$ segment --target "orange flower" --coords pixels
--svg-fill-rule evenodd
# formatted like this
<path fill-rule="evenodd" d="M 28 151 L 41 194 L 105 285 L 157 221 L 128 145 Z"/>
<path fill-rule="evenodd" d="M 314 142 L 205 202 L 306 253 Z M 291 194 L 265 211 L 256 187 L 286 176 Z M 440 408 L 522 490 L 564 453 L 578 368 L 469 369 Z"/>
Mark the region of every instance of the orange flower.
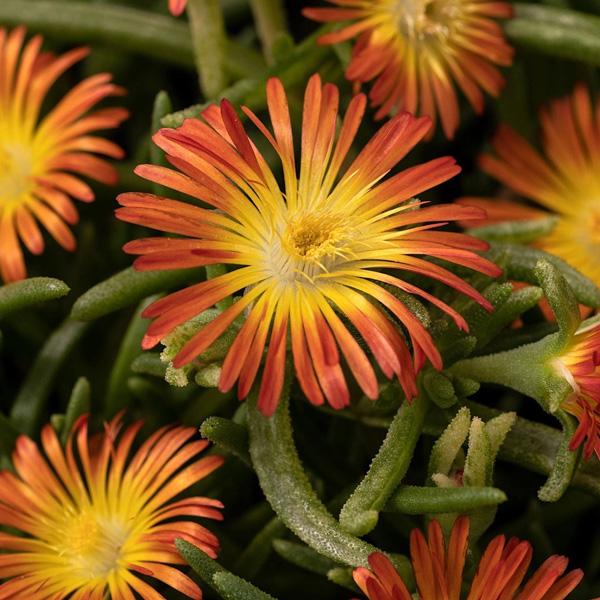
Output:
<path fill-rule="evenodd" d="M 321 22 L 351 21 L 343 28 L 319 37 L 320 44 L 337 43 L 359 35 L 345 76 L 358 85 L 376 78 L 369 96 L 373 107 L 380 107 L 374 118 L 382 118 L 393 110 L 406 111 L 435 117 L 438 111 L 445 136 L 452 138 L 459 122 L 459 109 L 453 79 L 478 114 L 484 109 L 483 90 L 496 97 L 504 85 L 503 77 L 494 65 L 508 66 L 512 63 L 513 49 L 506 43 L 501 27 L 488 17 L 509 17 L 513 13 L 508 2 L 467 0 L 418 0 L 414 2 L 399 2 L 395 0 L 329 0 L 336 8 L 306 8 L 303 12 L 305 16 Z"/>
<path fill-rule="evenodd" d="M 600 149 L 600 101 L 593 107 L 587 90 L 583 84 L 578 84 L 570 96 L 553 101 L 548 108 L 542 108 L 540 112 L 543 155 L 512 129 L 502 125 L 493 140 L 496 155 L 486 154 L 481 156 L 479 162 L 481 168 L 517 193 L 539 204 L 542 208 L 527 207 L 517 202 L 482 198 L 461 198 L 459 203 L 480 206 L 488 211 L 488 221 L 466 224 L 470 226 L 508 221 L 537 219 L 555 215 L 560 219 L 552 231 L 531 243 L 531 245 L 560 257 L 600 286 Z"/>
<path fill-rule="evenodd" d="M 428 357 L 436 368 L 442 368 L 441 357 L 425 327 L 391 291 L 395 289 L 422 296 L 450 315 L 463 330 L 467 326 L 463 318 L 445 303 L 406 281 L 378 269 L 413 271 L 446 283 L 491 310 L 490 304 L 472 287 L 443 267 L 419 257 L 423 255 L 441 258 L 497 277 L 501 269 L 472 251 L 487 249 L 486 243 L 462 234 L 432 231 L 443 222 L 467 217 L 473 209 L 449 205 L 427 207 L 411 198 L 459 172 L 452 157 L 436 159 L 380 181 L 424 136 L 431 119 L 402 114 L 386 123 L 335 183 L 362 118 L 367 99 L 359 94 L 350 103 L 336 140 L 339 89 L 313 75 L 306 90 L 302 132 L 300 174 L 298 179 L 287 100 L 281 82 L 273 77 L 266 86 L 274 136 L 247 107 L 244 111 L 277 151 L 282 162 L 286 191 L 282 191 L 258 149 L 251 142 L 231 104 L 227 100 L 204 111 L 203 120 L 189 119 L 177 130 L 163 129 L 153 138 L 180 172 L 149 165 L 137 167 L 137 174 L 210 204 L 216 211 L 143 193 L 121 194 L 119 219 L 187 237 L 181 238 L 153 238 L 127 243 L 124 251 L 142 255 L 133 263 L 138 270 L 177 269 L 222 263 L 239 268 L 156 301 L 143 312 L 144 317 L 158 317 L 149 327 L 142 346 L 150 349 L 176 327 L 241 289 L 244 295 L 190 339 L 174 358 L 175 369 L 187 364 L 209 347 L 241 313 L 248 315 L 224 362 L 218 387 L 225 392 L 239 379 L 239 398 L 245 398 L 255 380 L 268 338 L 269 344 L 258 404 L 266 415 L 273 413 L 282 390 L 288 331 L 298 380 L 309 401 L 318 405 L 326 399 L 337 409 L 349 403 L 349 393 L 340 362 L 340 350 L 364 393 L 374 400 L 378 395 L 378 382 L 372 365 L 342 318 L 346 318 L 363 338 L 387 377 L 397 375 L 408 399 L 416 395 L 415 375 Z M 406 343 L 387 315 L 391 315 L 406 327 L 416 357 L 413 365 Z"/>
<path fill-rule="evenodd" d="M 584 574 L 579 568 L 562 577 L 569 560 L 562 556 L 555 555 L 546 560 L 517 594 L 530 562 L 532 553 L 530 544 L 512 537 L 507 544 L 504 536 L 500 535 L 491 541 L 481 559 L 465 600 L 562 600 L 578 585 Z M 441 527 L 437 521 L 431 521 L 429 527 L 429 543 L 418 529 L 412 531 L 410 541 L 411 560 L 421 600 L 459 600 L 463 579 L 463 571 L 468 545 L 469 519 L 463 516 L 456 519 L 446 548 Z M 412 600 L 411 594 L 387 557 L 380 553 L 374 553 L 369 558 L 370 570 L 360 566 L 354 572 L 354 580 L 370 600 Z"/>
<path fill-rule="evenodd" d="M 578 330 L 561 356 L 553 360 L 553 364 L 566 379 L 573 389 L 573 393 L 566 398 L 560 406 L 578 419 L 579 425 L 569 445 L 569 450 L 576 450 L 585 440 L 584 449 L 584 459 L 588 460 L 594 452 L 600 459 L 600 323 L 593 323 Z"/>
<path fill-rule="evenodd" d="M 169 0 L 169 10 L 173 16 L 180 16 L 183 12 L 187 4 L 187 0 Z"/>
<path fill-rule="evenodd" d="M 124 156 L 122 150 L 112 142 L 88 134 L 97 130 L 116 127 L 129 114 L 122 108 L 105 109 L 82 116 L 101 99 L 121 93 L 121 89 L 110 83 L 110 74 L 100 74 L 88 78 L 71 89 L 43 119 L 39 120 L 40 109 L 48 89 L 64 71 L 87 55 L 89 49 L 79 48 L 57 57 L 40 52 L 42 38 L 36 35 L 24 46 L 25 29 L 19 26 L 10 33 L 0 27 L 0 277 L 7 283 L 27 276 L 19 238 L 32 254 L 42 254 L 44 243 L 36 218 L 62 246 L 69 251 L 75 249 L 75 240 L 67 224 L 76 224 L 79 215 L 70 197 L 86 202 L 94 201 L 94 192 L 77 175 L 83 175 L 107 184 L 116 184 L 117 171 L 104 160 L 94 156 L 91 152 L 117 158 Z"/>
<path fill-rule="evenodd" d="M 173 502 L 173 498 L 218 467 L 224 460 L 218 456 L 195 458 L 209 443 L 205 440 L 187 442 L 196 433 L 194 428 L 164 427 L 147 439 L 126 466 L 128 454 L 142 422 L 125 429 L 116 443 L 121 424 L 118 416 L 105 426 L 105 432 L 88 439 L 87 417 L 82 417 L 71 430 L 65 453 L 51 425 L 43 427 L 41 439 L 46 459 L 31 439 L 25 436 L 18 437 L 13 458 L 16 475 L 7 470 L 0 471 L 0 524 L 20 530 L 24 535 L 0 532 L 0 578 L 9 579 L 0 586 L 0 599 L 55 600 L 59 598 L 101 599 L 109 595 L 114 600 L 133 600 L 135 590 L 142 598 L 165 599 L 137 575 L 154 577 L 191 598 L 201 598 L 201 591 L 189 577 L 165 563 L 186 564 L 173 545 L 176 538 L 184 538 L 214 558 L 219 543 L 214 535 L 194 521 L 191 517 L 221 518 L 219 501 L 201 497 L 189 497 Z"/>

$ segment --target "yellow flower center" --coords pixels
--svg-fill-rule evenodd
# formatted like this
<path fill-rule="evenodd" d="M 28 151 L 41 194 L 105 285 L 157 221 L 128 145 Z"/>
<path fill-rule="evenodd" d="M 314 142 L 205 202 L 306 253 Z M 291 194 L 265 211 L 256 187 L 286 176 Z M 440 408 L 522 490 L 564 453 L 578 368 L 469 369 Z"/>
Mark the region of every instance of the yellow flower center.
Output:
<path fill-rule="evenodd" d="M 30 153 L 25 147 L 16 145 L 5 144 L 0 144 L 0 205 L 6 204 L 22 200 L 30 191 L 33 186 L 33 182 L 30 178 L 33 168 L 33 160 Z"/>
<path fill-rule="evenodd" d="M 591 211 L 587 223 L 590 239 L 596 245 L 600 246 L 600 210 Z M 588 202 L 590 207 L 598 205 L 598 200 Z"/>
<path fill-rule="evenodd" d="M 130 534 L 130 529 L 121 519 L 107 517 L 89 512 L 68 515 L 57 533 L 56 546 L 60 554 L 72 570 L 73 576 L 88 579 L 99 577 L 105 578 L 118 566 L 117 561 L 122 558 L 122 548 Z"/>
<path fill-rule="evenodd" d="M 311 282 L 316 275 L 328 272 L 339 262 L 348 260 L 352 253 L 350 248 L 355 231 L 348 223 L 347 218 L 327 213 L 303 213 L 290 219 L 286 224 L 271 248 L 270 259 L 272 269 L 276 277 L 287 282 L 302 278 L 305 284 L 308 278 Z"/>
<path fill-rule="evenodd" d="M 453 25 L 459 14 L 459 4 L 454 0 L 399 0 L 392 9 L 393 17 L 402 36 L 414 43 L 426 42 L 434 38 L 444 41 L 450 37 Z"/>

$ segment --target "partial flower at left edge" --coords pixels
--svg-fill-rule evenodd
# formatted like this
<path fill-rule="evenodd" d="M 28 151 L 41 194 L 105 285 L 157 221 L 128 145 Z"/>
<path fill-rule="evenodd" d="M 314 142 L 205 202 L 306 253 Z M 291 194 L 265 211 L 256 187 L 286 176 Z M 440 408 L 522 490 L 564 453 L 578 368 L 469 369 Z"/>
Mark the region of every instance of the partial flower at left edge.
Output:
<path fill-rule="evenodd" d="M 113 600 L 133 598 L 134 591 L 142 597 L 163 598 L 140 574 L 172 587 L 191 599 L 202 598 L 202 591 L 187 575 L 172 566 L 186 564 L 173 545 L 177 537 L 193 544 L 214 558 L 219 546 L 216 536 L 196 521 L 197 517 L 221 520 L 222 503 L 210 498 L 191 496 L 172 501 L 193 483 L 203 478 L 222 464 L 224 458 L 214 455 L 196 458 L 208 444 L 208 440 L 192 440 L 197 431 L 191 427 L 165 426 L 147 438 L 129 460 L 131 448 L 143 422 L 122 428 L 121 414 L 105 425 L 102 433 L 88 437 L 87 414 L 75 422 L 64 451 L 51 425 L 45 425 L 40 436 L 43 452 L 27 435 L 18 437 L 12 459 L 15 471 L 0 470 L 0 524 L 18 530 L 20 534 L 0 532 L 0 577 L 6 581 L 0 586 L 0 599 L 54 600 L 71 596 L 101 598 L 108 593 Z"/>
<path fill-rule="evenodd" d="M 90 134 L 100 129 L 116 128 L 129 114 L 125 108 L 114 107 L 89 112 L 101 99 L 125 93 L 123 89 L 112 83 L 110 73 L 101 73 L 87 78 L 71 88 L 46 115 L 40 118 L 40 111 L 47 92 L 59 76 L 89 53 L 89 48 L 76 48 L 56 57 L 50 53 L 41 51 L 42 37 L 37 35 L 25 43 L 26 29 L 21 26 L 9 31 L 0 27 L 0 73 L 7 73 L 7 84 L 0 88 L 0 278 L 6 283 L 26 278 L 26 267 L 21 243 L 32 253 L 38 255 L 44 251 L 44 241 L 40 228 L 40 223 L 65 250 L 72 251 L 77 243 L 68 225 L 77 224 L 79 217 L 73 199 L 88 203 L 95 199 L 94 190 L 79 176 L 84 176 L 108 185 L 117 184 L 118 174 L 115 168 L 97 154 L 120 160 L 124 155 L 122 149 L 113 142 Z"/>

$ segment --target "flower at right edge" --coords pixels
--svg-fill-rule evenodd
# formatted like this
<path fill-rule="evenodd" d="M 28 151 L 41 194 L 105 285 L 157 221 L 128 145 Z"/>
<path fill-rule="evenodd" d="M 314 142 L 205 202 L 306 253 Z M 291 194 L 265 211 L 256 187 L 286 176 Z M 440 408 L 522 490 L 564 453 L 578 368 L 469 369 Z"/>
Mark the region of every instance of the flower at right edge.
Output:
<path fill-rule="evenodd" d="M 462 223 L 466 228 L 512 221 L 530 221 L 554 215 L 560 217 L 553 230 L 532 241 L 530 245 L 561 258 L 600 286 L 600 102 L 592 105 L 589 92 L 581 82 L 569 96 L 555 100 L 540 110 L 542 152 L 538 151 L 519 134 L 507 126 L 501 126 L 492 140 L 495 153 L 481 155 L 478 162 L 481 169 L 516 193 L 538 205 L 530 207 L 521 201 L 475 197 L 464 197 L 457 200 L 459 204 L 477 206 L 485 209 L 488 214 L 486 221 Z"/>
<path fill-rule="evenodd" d="M 570 442 L 569 450 L 573 451 L 583 443 L 583 456 L 586 461 L 595 453 L 600 459 L 600 323 L 594 323 L 586 327 L 585 323 L 573 336 L 568 345 L 560 356 L 553 359 L 552 364 L 573 388 L 573 392 L 562 402 L 561 408 L 575 417 L 579 423 L 578 427 Z"/>
<path fill-rule="evenodd" d="M 507 543 L 504 535 L 499 535 L 490 542 L 482 556 L 465 600 L 562 600 L 581 582 L 583 571 L 576 569 L 563 576 L 568 564 L 567 557 L 553 555 L 542 564 L 521 590 L 517 593 L 531 561 L 532 549 L 528 542 L 512 538 Z M 463 583 L 463 572 L 467 550 L 470 524 L 468 517 L 463 516 L 456 519 L 446 546 L 440 523 L 434 520 L 430 521 L 428 541 L 418 529 L 412 530 L 410 538 L 410 555 L 420 600 L 459 600 Z M 359 566 L 354 572 L 354 580 L 370 600 L 413 600 L 410 592 L 388 558 L 380 553 L 372 553 L 369 558 L 370 570 Z"/>
<path fill-rule="evenodd" d="M 489 17 L 504 18 L 512 16 L 512 8 L 509 2 L 465 0 L 328 0 L 336 7 L 304 8 L 303 15 L 319 22 L 345 22 L 345 26 L 318 37 L 319 44 L 334 44 L 359 36 L 353 50 L 350 63 L 344 75 L 358 87 L 363 83 L 376 79 L 369 94 L 372 106 L 379 108 L 374 118 L 381 119 L 391 112 L 402 111 L 429 116 L 435 121 L 438 112 L 445 136 L 452 139 L 459 123 L 459 106 L 454 83 L 461 89 L 476 113 L 481 113 L 485 105 L 482 90 L 496 98 L 504 85 L 504 79 L 496 66 L 508 66 L 512 64 L 513 48 L 506 42 L 501 26 Z"/>

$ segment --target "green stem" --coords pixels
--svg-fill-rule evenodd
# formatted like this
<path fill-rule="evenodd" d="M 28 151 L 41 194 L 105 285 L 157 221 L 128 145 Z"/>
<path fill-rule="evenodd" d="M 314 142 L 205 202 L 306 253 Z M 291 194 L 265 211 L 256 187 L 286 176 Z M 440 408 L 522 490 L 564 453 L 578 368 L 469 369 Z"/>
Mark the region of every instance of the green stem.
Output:
<path fill-rule="evenodd" d="M 142 352 L 141 343 L 148 327 L 149 320 L 141 318 L 142 311 L 152 302 L 161 296 L 156 295 L 146 299 L 140 304 L 132 318 L 123 338 L 109 378 L 105 400 L 104 417 L 110 418 L 129 404 L 130 394 L 127 385 L 127 381 L 133 374 L 131 366 L 134 359 Z"/>
<path fill-rule="evenodd" d="M 428 397 L 422 396 L 413 401 L 412 405 L 405 401 L 399 409 L 377 454 L 371 464 L 368 472 L 344 506 L 340 514 L 340 524 L 343 529 L 355 535 L 361 536 L 371 531 L 377 524 L 380 511 L 394 490 L 400 483 L 407 471 L 423 426 L 425 415 L 430 403 Z"/>
<path fill-rule="evenodd" d="M 285 16 L 281 0 L 249 0 L 256 25 L 257 31 L 262 44 L 263 54 L 268 63 L 273 63 L 272 48 L 273 43 L 277 35 L 286 30 L 286 25 Z"/>
<path fill-rule="evenodd" d="M 352 566 L 368 566 L 368 556 L 379 549 L 345 532 L 319 499 L 310 484 L 297 454 L 293 439 L 289 408 L 290 377 L 288 375 L 277 409 L 271 417 L 265 417 L 257 408 L 258 389 L 254 388 L 248 399 L 248 421 L 250 437 L 250 453 L 260 484 L 267 499 L 284 524 L 313 549 L 336 562 Z M 404 570 L 409 570 L 407 561 L 400 567 Z"/>
<path fill-rule="evenodd" d="M 10 415 L 10 421 L 16 430 L 31 436 L 37 432 L 41 423 L 45 403 L 50 393 L 52 384 L 59 369 L 66 360 L 70 352 L 81 337 L 87 327 L 87 323 L 80 323 L 67 319 L 47 340 L 37 357 L 15 400 Z"/>
<path fill-rule="evenodd" d="M 190 24 L 195 62 L 199 77 L 200 88 L 206 100 L 214 100 L 227 85 L 227 75 L 225 70 L 226 34 L 223 15 L 218 0 L 189 0 L 187 7 L 187 12 Z"/>
<path fill-rule="evenodd" d="M 62 0 L 1 0 L 0 5 L 0 23 L 9 26 L 26 25 L 30 31 L 36 31 L 63 41 L 88 44 L 104 44 L 114 51 L 121 50 L 133 52 L 185 67 L 194 67 L 194 57 L 189 29 L 183 21 L 141 10 L 107 3 L 94 3 L 78 1 L 69 2 L 68 7 Z M 264 67 L 264 61 L 257 51 L 228 40 L 226 48 L 226 69 L 235 78 L 251 76 Z"/>

